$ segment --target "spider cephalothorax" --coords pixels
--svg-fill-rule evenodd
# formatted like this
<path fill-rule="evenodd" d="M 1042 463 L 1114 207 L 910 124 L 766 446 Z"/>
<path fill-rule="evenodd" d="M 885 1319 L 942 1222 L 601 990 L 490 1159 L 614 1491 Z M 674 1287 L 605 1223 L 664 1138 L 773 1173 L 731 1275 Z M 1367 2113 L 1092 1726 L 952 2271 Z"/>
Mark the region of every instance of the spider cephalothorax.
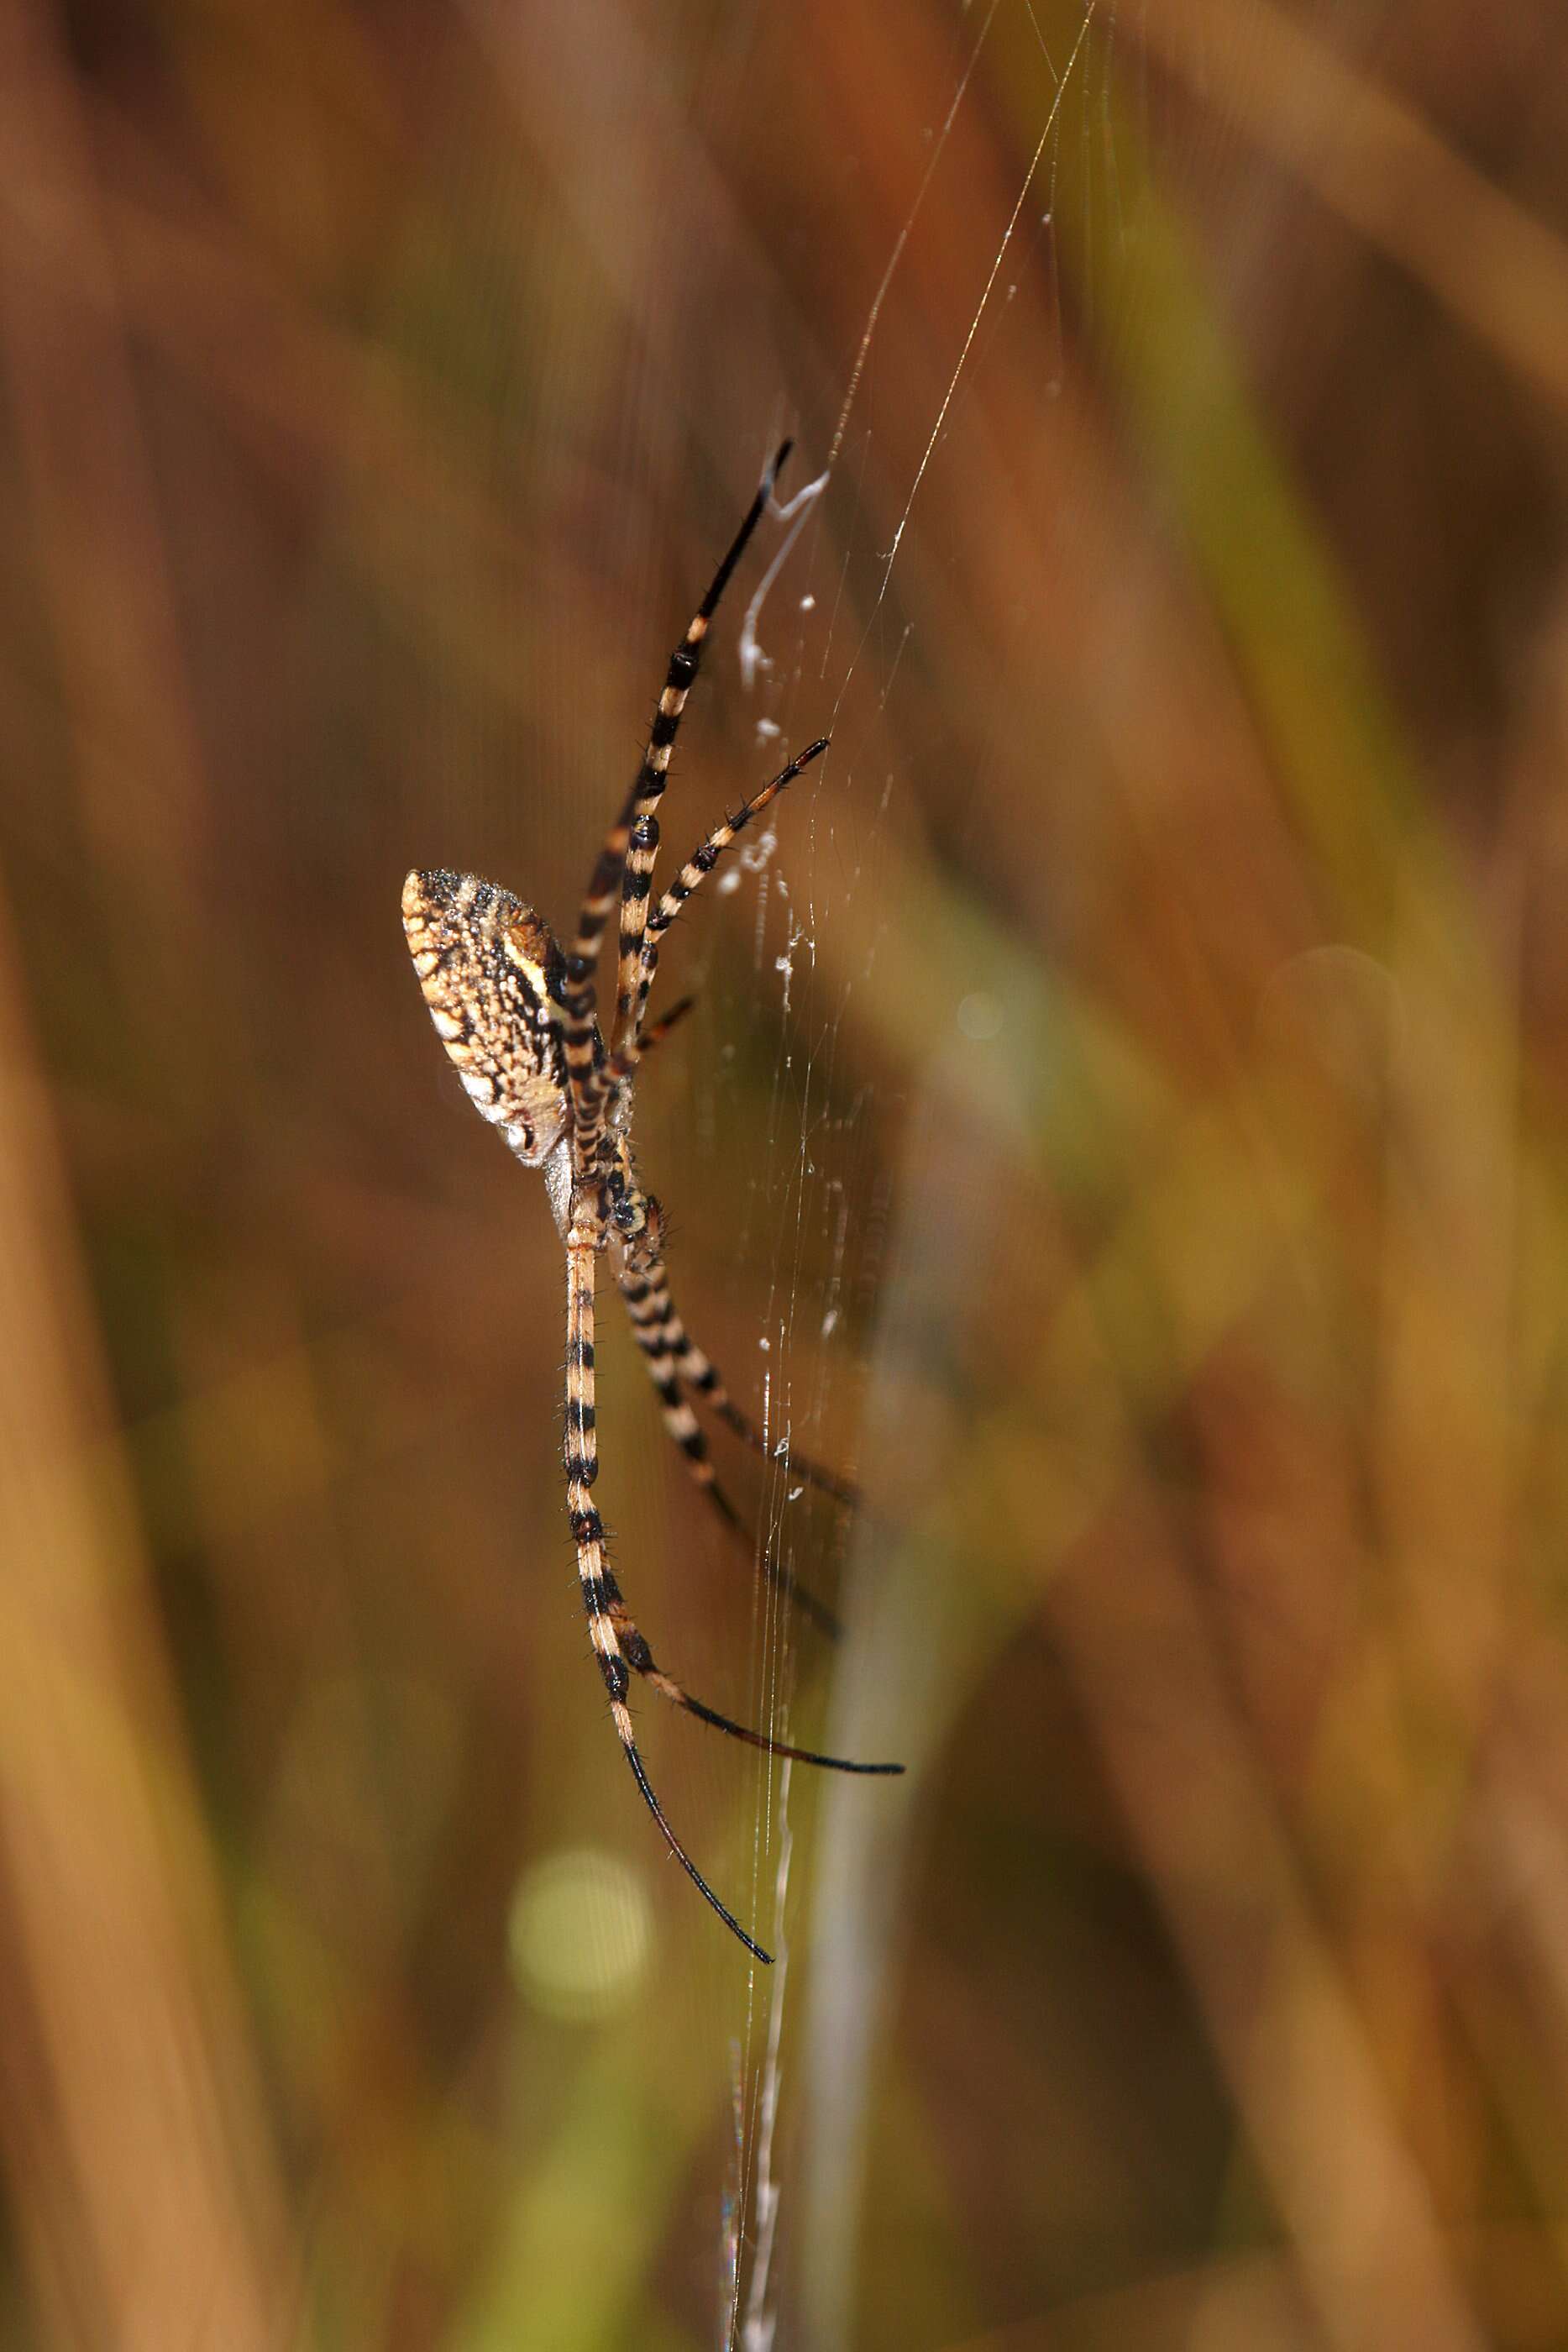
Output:
<path fill-rule="evenodd" d="M 443 869 L 410 873 L 403 888 L 404 931 L 431 1016 L 472 1100 L 526 1165 L 541 1167 L 567 1257 L 566 1473 L 569 1513 L 591 1637 L 626 1759 L 671 1850 L 713 1908 L 758 1959 L 769 1960 L 699 1874 L 663 1813 L 636 1747 L 627 1694 L 634 1674 L 688 1713 L 766 1751 L 852 1772 L 897 1773 L 899 1764 L 863 1764 L 795 1748 L 742 1726 L 700 1702 L 658 1667 L 612 1575 L 592 1491 L 598 1473 L 594 1322 L 596 1262 L 607 1251 L 670 1430 L 695 1479 L 732 1531 L 744 1537 L 743 1522 L 717 1484 L 692 1400 L 699 1399 L 749 1444 L 844 1503 L 853 1490 L 817 1465 L 773 1446 L 728 1397 L 711 1361 L 689 1338 L 674 1308 L 664 1267 L 662 1210 L 637 1182 L 629 1135 L 638 1065 L 685 1007 L 648 1026 L 644 1018 L 664 935 L 730 844 L 828 745 L 818 740 L 709 835 L 654 905 L 650 895 L 659 838 L 657 814 L 677 730 L 714 610 L 769 499 L 788 443 L 768 473 L 696 614 L 672 656 L 642 766 L 592 871 L 571 948 L 564 955 L 538 915 L 506 889 Z M 620 902 L 617 1010 L 607 1036 L 599 1023 L 593 974 L 611 910 Z M 776 1589 L 827 1632 L 835 1630 L 831 1613 L 767 1555 L 760 1567 Z"/>

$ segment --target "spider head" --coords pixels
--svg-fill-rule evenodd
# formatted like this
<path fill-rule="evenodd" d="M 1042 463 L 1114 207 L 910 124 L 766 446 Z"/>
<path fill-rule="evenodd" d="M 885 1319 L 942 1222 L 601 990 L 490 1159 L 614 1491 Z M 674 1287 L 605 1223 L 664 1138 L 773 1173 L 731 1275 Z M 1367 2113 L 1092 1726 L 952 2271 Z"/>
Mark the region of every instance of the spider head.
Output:
<path fill-rule="evenodd" d="M 475 877 L 435 869 L 410 873 L 403 887 L 402 917 L 409 949 L 433 1022 L 473 1102 L 486 1120 L 501 1129 L 513 1151 L 528 1165 L 541 1165 L 568 1125 L 569 1112 L 559 992 L 564 968 L 559 950 L 542 919 L 511 894 Z"/>

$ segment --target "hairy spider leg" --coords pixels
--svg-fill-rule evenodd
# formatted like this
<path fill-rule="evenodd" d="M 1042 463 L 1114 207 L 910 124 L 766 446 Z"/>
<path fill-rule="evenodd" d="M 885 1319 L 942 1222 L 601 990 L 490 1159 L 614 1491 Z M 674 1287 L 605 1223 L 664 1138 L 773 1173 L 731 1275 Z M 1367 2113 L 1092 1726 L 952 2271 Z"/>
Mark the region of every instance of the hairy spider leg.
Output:
<path fill-rule="evenodd" d="M 772 1958 L 750 1937 L 701 1874 L 674 1833 L 652 1787 L 635 1740 L 628 1699 L 631 1672 L 634 1672 L 676 1706 L 727 1735 L 767 1753 L 821 1768 L 863 1775 L 897 1775 L 905 1769 L 901 1763 L 862 1762 L 805 1749 L 740 1724 L 699 1700 L 657 1665 L 649 1645 L 628 1611 L 606 1556 L 604 1529 L 591 1494 L 598 1475 L 595 1399 L 594 1303 L 596 1263 L 601 1234 L 593 1223 L 574 1223 L 567 1243 L 568 1308 L 565 1466 L 570 1516 L 591 1639 L 609 1694 L 612 1718 L 630 1768 L 671 1852 L 714 1910 L 749 1951 L 767 1965 Z"/>
<path fill-rule="evenodd" d="M 727 817 L 716 825 L 685 865 L 648 919 L 640 951 L 630 1043 L 617 1052 L 609 1066 L 615 1075 L 628 1075 L 634 1070 L 646 1041 L 640 1025 L 657 969 L 661 940 L 701 884 L 738 835 L 811 763 L 829 748 L 831 739 L 825 736 L 810 744 L 779 773 L 745 802 L 733 817 Z"/>
<path fill-rule="evenodd" d="M 617 1614 L 625 1622 L 619 1590 L 607 1564 L 604 1528 L 591 1495 L 598 1472 L 594 1394 L 594 1288 L 598 1235 L 573 1232 L 567 1244 L 568 1300 L 567 1402 L 565 1459 L 569 1509 L 591 1639 L 605 1683 L 616 1731 L 639 1789 L 673 1855 L 708 1904 L 747 1950 L 763 1964 L 772 1965 L 772 1957 L 749 1936 L 700 1874 L 674 1831 L 651 1784 L 635 1741 L 628 1698 L 630 1674 Z"/>
<path fill-rule="evenodd" d="M 783 1443 L 771 1442 L 763 1432 L 730 1398 L 713 1363 L 700 1349 L 687 1339 L 676 1351 L 676 1367 L 685 1384 L 703 1396 L 721 1421 L 758 1455 L 849 1509 L 859 1510 L 862 1503 L 858 1486 Z"/>
<path fill-rule="evenodd" d="M 580 960 L 593 960 L 598 952 L 610 913 L 619 896 L 630 834 L 638 808 L 640 793 L 652 775 L 663 776 L 689 688 L 699 663 L 701 644 L 728 581 L 761 517 L 778 475 L 790 453 L 792 443 L 786 439 L 770 464 L 734 541 L 725 555 L 689 628 L 671 658 L 659 715 L 674 720 L 663 747 L 651 737 L 639 772 L 600 852 L 583 897 L 571 953 Z M 676 697 L 672 712 L 664 713 L 665 698 Z M 654 753 L 662 749 L 663 761 L 655 767 Z"/>
<path fill-rule="evenodd" d="M 640 1053 L 643 1058 L 669 1035 L 671 1032 L 692 1010 L 696 1000 L 692 994 L 682 998 L 643 1033 L 640 1041 Z"/>
<path fill-rule="evenodd" d="M 729 1394 L 711 1357 L 695 1342 L 674 1307 L 662 1257 L 645 1279 L 652 1295 L 643 1311 L 650 1335 L 659 1342 L 655 1350 L 638 1334 L 646 1352 L 669 1358 L 687 1391 L 702 1400 L 737 1436 L 765 1461 L 844 1506 L 844 1510 L 861 1510 L 861 1489 L 808 1455 L 768 1439 Z"/>
<path fill-rule="evenodd" d="M 786 440 L 767 469 L 747 514 L 671 660 L 639 772 L 595 863 L 580 910 L 577 930 L 564 961 L 563 1042 L 572 1097 L 574 1127 L 584 1164 L 592 1166 L 599 1157 L 614 1073 L 604 1066 L 603 1044 L 597 1026 L 594 971 L 611 909 L 621 896 L 621 970 L 622 996 L 631 989 L 658 840 L 657 809 L 685 701 L 699 669 L 703 642 L 725 588 L 766 508 L 775 479 L 792 446 Z"/>
<path fill-rule="evenodd" d="M 618 1276 L 622 1297 L 653 1385 L 659 1395 L 664 1426 L 682 1455 L 689 1474 L 749 1559 L 754 1551 L 751 1537 L 740 1514 L 716 1477 L 703 1431 L 684 1395 L 676 1370 L 672 1369 L 678 1345 L 670 1328 L 679 1330 L 659 1260 L 649 1273 L 623 1267 Z M 759 1563 L 766 1580 L 825 1635 L 835 1639 L 842 1630 L 836 1614 L 766 1549 Z"/>
<path fill-rule="evenodd" d="M 766 470 L 747 514 L 682 641 L 672 655 L 641 768 L 628 798 L 623 860 L 622 864 L 617 1013 L 612 1044 L 618 1048 L 631 1044 L 634 1032 L 638 970 L 659 839 L 657 808 L 664 790 L 672 750 L 690 688 L 696 676 L 707 631 L 725 589 L 768 504 L 776 479 L 793 445 L 786 440 Z M 597 883 L 621 829 L 618 825 L 607 843 L 593 879 Z"/>

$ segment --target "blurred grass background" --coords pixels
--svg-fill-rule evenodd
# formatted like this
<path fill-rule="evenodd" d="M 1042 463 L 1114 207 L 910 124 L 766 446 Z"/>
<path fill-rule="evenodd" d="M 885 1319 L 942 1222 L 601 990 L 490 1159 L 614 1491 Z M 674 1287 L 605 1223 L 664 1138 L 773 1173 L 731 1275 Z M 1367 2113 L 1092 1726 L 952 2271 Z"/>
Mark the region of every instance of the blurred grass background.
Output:
<path fill-rule="evenodd" d="M 1 2136 L 8 2190 L 0 2337 L 17 2346 L 607 2347 L 1541 2347 L 1568 2344 L 1568 31 L 1557 8 L 1266 0 L 631 7 L 622 0 L 9 5 L 0 25 L 0 729 Z M 698 1514 L 623 1334 L 602 1333 L 602 1488 L 629 1595 L 662 1656 L 715 1704 L 913 1769 L 903 1785 L 813 1787 L 642 1709 L 658 1786 L 702 1864 L 782 1959 L 759 1981 L 664 1859 L 616 1754 L 579 1620 L 559 1471 L 561 1268 L 546 1207 L 449 1084 L 404 958 L 396 899 L 411 864 L 477 869 L 566 925 L 693 598 L 782 432 L 829 480 L 757 622 L 768 666 L 747 691 L 734 647 L 773 537 L 736 592 L 684 737 L 664 835 L 675 856 L 793 744 L 835 730 L 735 890 L 695 909 L 664 969 L 700 1005 L 648 1074 L 638 1129 L 687 1317 L 745 1402 L 865 1483 L 857 1528 L 727 1453 L 746 1512 L 851 1621 L 832 1662 L 777 1619 Z"/>

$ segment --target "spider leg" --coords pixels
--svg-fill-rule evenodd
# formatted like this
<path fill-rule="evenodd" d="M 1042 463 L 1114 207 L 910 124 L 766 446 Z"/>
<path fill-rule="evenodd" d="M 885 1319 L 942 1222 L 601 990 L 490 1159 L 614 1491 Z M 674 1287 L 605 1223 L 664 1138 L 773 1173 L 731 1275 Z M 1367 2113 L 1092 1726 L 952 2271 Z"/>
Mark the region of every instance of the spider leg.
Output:
<path fill-rule="evenodd" d="M 767 1753 L 812 1766 L 861 1775 L 899 1776 L 906 1769 L 902 1762 L 867 1762 L 807 1750 L 742 1725 L 696 1699 L 657 1665 L 645 1641 L 622 1607 L 617 1607 L 617 1625 L 626 1662 L 673 1704 L 724 1733 Z"/>
<path fill-rule="evenodd" d="M 727 1425 L 766 1462 L 779 1467 L 848 1508 L 858 1509 L 862 1499 L 854 1485 L 785 1445 L 775 1445 L 730 1398 L 714 1362 L 687 1333 L 671 1297 L 661 1257 L 644 1276 L 622 1275 L 621 1286 L 640 1347 L 652 1366 L 669 1360 L 685 1390 L 702 1398 Z"/>
<path fill-rule="evenodd" d="M 662 777 L 688 690 L 698 666 L 702 640 L 730 576 L 761 516 L 774 483 L 793 445 L 787 440 L 775 456 L 737 537 L 726 555 L 690 627 L 671 659 L 659 716 L 673 721 L 664 746 L 651 739 L 638 774 L 596 860 L 581 905 L 572 951 L 580 958 L 595 958 L 621 885 L 632 825 L 638 812 L 639 795 L 653 773 Z M 655 769 L 653 755 L 662 748 L 664 761 Z M 673 709 L 665 711 L 664 703 L 675 697 Z"/>
<path fill-rule="evenodd" d="M 693 1480 L 749 1556 L 752 1547 L 745 1523 L 724 1488 L 718 1484 L 703 1432 L 682 1392 L 680 1379 L 668 1366 L 678 1351 L 670 1327 L 685 1341 L 659 1266 L 652 1276 L 639 1276 L 623 1267 L 618 1278 L 634 1335 L 661 1402 L 665 1427 L 680 1452 Z M 761 1560 L 762 1573 L 774 1589 L 830 1638 L 836 1638 L 842 1629 L 835 1614 L 767 1551 Z"/>
<path fill-rule="evenodd" d="M 759 1427 L 731 1401 L 715 1368 L 701 1349 L 689 1342 L 677 1363 L 683 1380 L 706 1397 L 717 1415 L 747 1446 L 768 1463 L 774 1464 L 850 1510 L 862 1507 L 858 1487 L 809 1458 L 782 1444 L 772 1444 Z"/>
<path fill-rule="evenodd" d="M 677 1001 L 673 1007 L 641 1034 L 638 1043 L 639 1055 L 643 1057 L 663 1041 L 693 1007 L 695 1002 L 695 996 L 688 995 Z"/>
<path fill-rule="evenodd" d="M 598 1060 L 593 1055 L 591 1023 L 580 1033 L 588 1041 L 583 1056 L 582 1111 L 575 1113 L 576 1130 L 582 1142 L 585 1159 L 591 1165 L 598 1150 L 612 1091 L 637 1068 L 641 1057 L 661 1042 L 692 1007 L 695 1000 L 690 995 L 682 999 L 638 1041 L 632 1052 Z M 580 1098 L 574 1088 L 574 1105 Z"/>
<path fill-rule="evenodd" d="M 771 1965 L 771 1956 L 748 1935 L 700 1874 L 671 1826 L 651 1784 L 635 1741 L 627 1699 L 632 1665 L 643 1674 L 653 1662 L 627 1614 L 606 1559 L 604 1530 L 591 1493 L 598 1474 L 595 1402 L 594 1331 L 595 1234 L 574 1226 L 567 1244 L 568 1338 L 565 1465 L 570 1515 L 591 1638 L 609 1695 L 612 1719 L 630 1769 L 672 1854 L 726 1926 L 758 1960 Z M 625 1643 L 634 1638 L 635 1654 Z"/>
<path fill-rule="evenodd" d="M 786 440 L 766 470 L 745 518 L 681 642 L 673 653 L 641 767 L 620 822 L 614 826 L 594 871 L 579 927 L 577 951 L 591 956 L 598 945 L 613 896 L 613 876 L 619 873 L 621 891 L 619 984 L 615 1045 L 629 1045 L 634 1029 L 632 1013 L 659 835 L 656 809 L 664 793 L 672 749 L 689 692 L 697 673 L 703 644 L 720 598 L 768 504 L 775 480 L 793 445 Z"/>
<path fill-rule="evenodd" d="M 647 920 L 638 960 L 629 1043 L 616 1055 L 614 1067 L 633 1069 L 645 1042 L 641 1033 L 642 1018 L 657 969 L 661 940 L 701 883 L 742 831 L 776 799 L 800 772 L 828 749 L 830 739 L 825 737 L 812 742 L 768 783 L 748 798 L 735 815 L 718 824 L 688 859 Z"/>

